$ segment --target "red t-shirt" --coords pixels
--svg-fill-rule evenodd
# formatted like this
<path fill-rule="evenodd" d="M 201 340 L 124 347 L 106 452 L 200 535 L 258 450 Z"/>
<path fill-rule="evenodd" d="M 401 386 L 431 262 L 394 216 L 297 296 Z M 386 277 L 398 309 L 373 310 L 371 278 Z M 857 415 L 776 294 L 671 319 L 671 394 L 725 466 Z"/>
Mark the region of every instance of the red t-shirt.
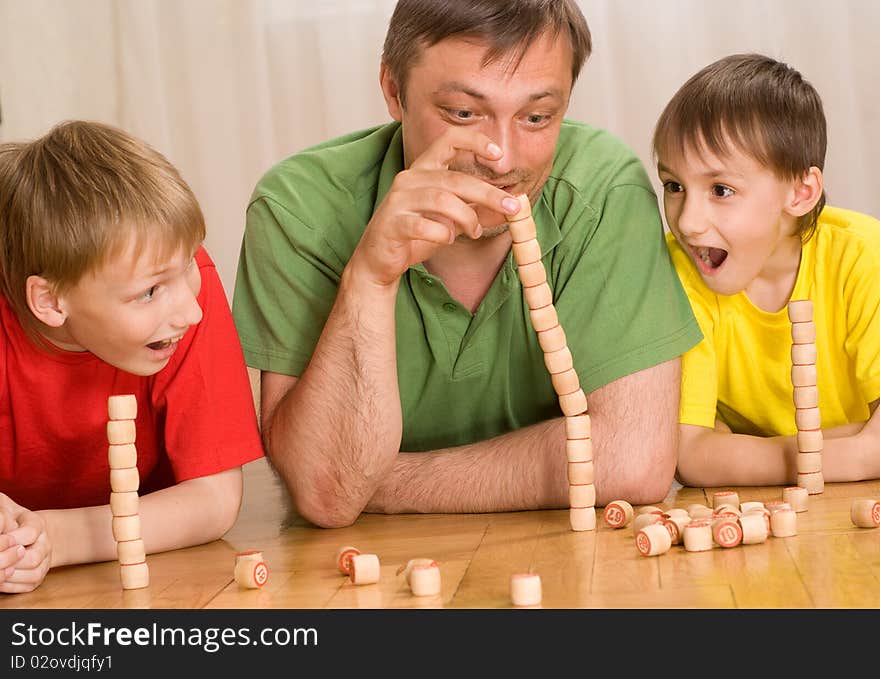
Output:
<path fill-rule="evenodd" d="M 88 352 L 47 351 L 29 339 L 4 296 L 0 296 L 0 490 L 27 509 L 71 508 L 108 504 L 110 493 L 107 433 L 107 399 L 114 394 L 136 394 L 138 404 L 136 448 L 142 495 L 197 477 L 213 474 L 248 462 L 263 456 L 249 381 L 239 341 L 221 282 L 207 252 L 201 248 L 196 256 L 202 279 L 198 302 L 204 313 L 201 322 L 187 331 L 167 366 L 153 376 L 143 377 L 121 371 Z"/>

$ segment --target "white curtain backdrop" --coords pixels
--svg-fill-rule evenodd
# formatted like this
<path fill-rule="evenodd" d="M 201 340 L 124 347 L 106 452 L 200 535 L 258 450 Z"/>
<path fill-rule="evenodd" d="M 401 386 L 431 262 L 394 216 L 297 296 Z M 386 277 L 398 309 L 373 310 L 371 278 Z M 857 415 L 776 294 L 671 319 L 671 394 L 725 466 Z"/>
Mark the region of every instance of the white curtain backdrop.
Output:
<path fill-rule="evenodd" d="M 73 118 L 97 120 L 121 126 L 155 146 L 175 163 L 197 194 L 209 223 L 207 244 L 231 297 L 247 201 L 257 179 L 275 162 L 300 149 L 333 136 L 389 120 L 378 87 L 378 60 L 393 0 L 0 0 L 0 141 L 24 140 L 43 134 L 54 123 Z M 649 142 L 654 122 L 667 100 L 687 77 L 716 58 L 733 52 L 760 51 L 793 64 L 816 86 L 824 100 L 829 126 L 826 184 L 830 203 L 880 215 L 880 186 L 873 165 L 880 152 L 880 89 L 875 85 L 880 68 L 880 2 L 873 0 L 666 0 L 580 0 L 594 36 L 594 52 L 575 88 L 568 116 L 610 129 L 636 149 L 654 179 Z"/>

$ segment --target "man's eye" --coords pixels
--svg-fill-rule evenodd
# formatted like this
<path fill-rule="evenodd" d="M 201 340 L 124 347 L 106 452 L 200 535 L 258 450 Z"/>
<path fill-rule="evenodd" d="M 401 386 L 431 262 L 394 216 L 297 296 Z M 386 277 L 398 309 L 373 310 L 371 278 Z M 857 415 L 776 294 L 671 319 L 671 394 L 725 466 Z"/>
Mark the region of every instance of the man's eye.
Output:
<path fill-rule="evenodd" d="M 538 125 L 546 121 L 550 117 L 548 116 L 536 114 L 528 115 L 527 119 L 528 123 L 534 125 Z"/>
<path fill-rule="evenodd" d="M 447 109 L 448 113 L 452 116 L 458 119 L 463 120 L 468 120 L 473 118 L 473 112 L 469 110 L 455 109 Z"/>
<path fill-rule="evenodd" d="M 732 196 L 735 192 L 730 188 L 726 186 L 722 185 L 714 185 L 712 188 L 713 195 L 716 197 L 723 198 Z"/>

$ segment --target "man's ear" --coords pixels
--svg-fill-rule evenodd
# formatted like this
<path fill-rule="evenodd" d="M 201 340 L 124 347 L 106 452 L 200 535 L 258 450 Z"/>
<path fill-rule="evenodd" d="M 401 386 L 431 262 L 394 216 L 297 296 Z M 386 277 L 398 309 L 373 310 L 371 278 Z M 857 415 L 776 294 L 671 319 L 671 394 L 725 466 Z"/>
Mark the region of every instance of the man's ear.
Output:
<path fill-rule="evenodd" d="M 796 181 L 794 185 L 791 199 L 786 207 L 786 211 L 793 216 L 800 217 L 810 212 L 820 200 L 823 190 L 823 177 L 820 168 L 812 166 L 805 175 Z"/>
<path fill-rule="evenodd" d="M 400 97 L 400 91 L 397 83 L 384 62 L 381 63 L 379 77 L 381 89 L 390 115 L 396 122 L 401 122 L 402 118 L 403 108 Z"/>
<path fill-rule="evenodd" d="M 36 275 L 32 275 L 27 278 L 26 285 L 26 299 L 29 309 L 40 322 L 51 327 L 61 327 L 67 319 L 67 313 L 63 307 L 63 303 L 54 286 L 45 278 Z"/>

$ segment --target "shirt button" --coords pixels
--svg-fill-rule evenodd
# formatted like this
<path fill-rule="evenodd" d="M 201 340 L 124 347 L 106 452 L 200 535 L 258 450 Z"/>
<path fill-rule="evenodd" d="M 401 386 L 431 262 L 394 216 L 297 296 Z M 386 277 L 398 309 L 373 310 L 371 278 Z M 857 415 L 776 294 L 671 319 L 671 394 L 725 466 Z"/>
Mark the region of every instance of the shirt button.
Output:
<path fill-rule="evenodd" d="M 443 304 L 443 308 L 448 312 L 453 312 L 457 310 L 456 304 L 449 302 Z"/>
<path fill-rule="evenodd" d="M 434 284 L 432 280 L 427 278 L 424 278 L 423 280 L 425 285 L 428 287 L 433 287 L 433 283 Z"/>

